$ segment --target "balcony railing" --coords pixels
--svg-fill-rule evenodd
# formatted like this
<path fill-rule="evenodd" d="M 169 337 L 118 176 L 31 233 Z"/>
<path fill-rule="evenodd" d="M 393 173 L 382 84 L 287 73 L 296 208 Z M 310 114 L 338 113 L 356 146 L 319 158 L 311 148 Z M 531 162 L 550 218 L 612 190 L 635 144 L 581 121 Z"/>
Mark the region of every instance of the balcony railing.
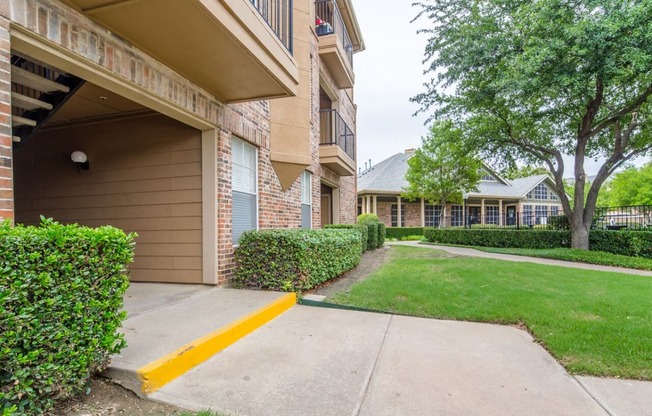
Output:
<path fill-rule="evenodd" d="M 257 10 L 290 53 L 293 52 L 293 0 L 249 0 Z"/>
<path fill-rule="evenodd" d="M 333 109 L 327 109 L 325 110 L 320 110 L 320 120 L 321 132 L 320 145 L 337 145 L 353 160 L 355 160 L 355 137 L 353 132 L 345 122 L 337 111 Z"/>
<path fill-rule="evenodd" d="M 335 0 L 317 0 L 315 3 L 317 21 L 316 32 L 318 36 L 322 36 L 332 34 L 338 35 L 341 41 L 349 63 L 352 67 L 353 51 L 353 46 L 341 15 Z"/>

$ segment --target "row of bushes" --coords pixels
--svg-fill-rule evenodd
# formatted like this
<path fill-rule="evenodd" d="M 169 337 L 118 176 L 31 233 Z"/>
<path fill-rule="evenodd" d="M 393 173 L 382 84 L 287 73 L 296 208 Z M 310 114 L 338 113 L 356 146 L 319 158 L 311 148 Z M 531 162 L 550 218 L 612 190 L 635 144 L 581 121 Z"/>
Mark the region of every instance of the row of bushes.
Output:
<path fill-rule="evenodd" d="M 357 230 L 335 229 L 284 229 L 278 230 L 246 231 L 242 236 L 235 254 L 236 269 L 232 284 L 236 287 L 285 291 L 299 291 L 311 289 L 350 270 L 359 263 L 362 251 L 361 232 Z"/>
<path fill-rule="evenodd" d="M 571 241 L 571 232 L 566 230 L 541 230 L 534 232 L 528 230 L 498 229 L 445 229 L 425 228 L 424 233 L 425 239 L 430 242 L 448 244 L 494 247 L 543 249 L 549 248 L 570 247 Z M 589 244 L 590 250 L 606 252 L 630 256 L 652 258 L 652 232 L 642 232 L 591 230 L 589 236 Z"/>
<path fill-rule="evenodd" d="M 117 331 L 125 317 L 123 309 L 123 296 L 128 286 L 126 267 L 133 259 L 134 234 L 125 235 L 123 231 L 110 227 L 92 229 L 75 225 L 61 225 L 50 220 L 43 220 L 41 227 L 10 226 L 7 222 L 0 227 L 0 415 L 48 413 L 56 401 L 83 390 L 92 374 L 105 368 L 111 354 L 117 354 L 125 345 L 124 336 Z"/>
<path fill-rule="evenodd" d="M 391 227 L 386 229 L 386 237 L 389 239 L 394 239 L 401 240 L 407 237 L 414 236 L 423 236 L 424 231 L 424 227 Z"/>

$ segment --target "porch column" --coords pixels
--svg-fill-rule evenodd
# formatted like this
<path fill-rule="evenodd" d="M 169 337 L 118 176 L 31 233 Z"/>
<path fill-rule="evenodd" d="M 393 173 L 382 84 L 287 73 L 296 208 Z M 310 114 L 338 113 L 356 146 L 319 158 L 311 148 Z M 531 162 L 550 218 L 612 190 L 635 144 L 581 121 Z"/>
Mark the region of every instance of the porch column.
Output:
<path fill-rule="evenodd" d="M 504 226 L 503 221 L 503 199 L 499 200 L 499 226 Z"/>
<path fill-rule="evenodd" d="M 425 202 L 424 198 L 421 198 L 421 226 L 424 227 L 425 227 Z"/>
<path fill-rule="evenodd" d="M 12 121 L 10 95 L 11 97 L 11 60 L 9 28 L 9 20 L 0 14 L 0 220 L 7 219 L 14 220 L 14 197 L 13 174 L 13 159 L 11 125 Z"/>
<path fill-rule="evenodd" d="M 401 227 L 402 221 L 402 215 L 401 202 L 401 198 L 399 195 L 397 198 L 397 227 Z"/>
<path fill-rule="evenodd" d="M 377 195 L 374 195 L 373 198 L 373 214 L 377 215 L 378 208 L 377 203 Z"/>
<path fill-rule="evenodd" d="M 484 225 L 485 223 L 485 199 L 482 199 L 481 202 L 481 213 L 480 211 L 481 224 Z"/>
<path fill-rule="evenodd" d="M 217 166 L 218 154 L 218 133 L 217 129 L 207 130 L 202 132 L 201 148 L 202 156 L 202 253 L 202 269 L 203 283 L 214 285 L 219 283 L 218 278 L 218 194 L 218 170 Z"/>

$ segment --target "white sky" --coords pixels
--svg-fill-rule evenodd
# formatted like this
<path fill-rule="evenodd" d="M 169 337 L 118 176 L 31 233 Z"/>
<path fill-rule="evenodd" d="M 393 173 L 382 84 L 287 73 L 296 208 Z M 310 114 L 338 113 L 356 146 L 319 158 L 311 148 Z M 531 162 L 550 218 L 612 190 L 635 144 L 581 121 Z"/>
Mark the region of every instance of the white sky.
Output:
<path fill-rule="evenodd" d="M 355 100 L 358 106 L 357 121 L 358 167 L 364 169 L 369 160 L 376 164 L 389 157 L 406 149 L 420 147 L 421 138 L 427 134 L 427 128 L 424 124 L 426 114 L 413 117 L 419 106 L 408 99 L 426 90 L 423 85 L 429 78 L 423 75 L 424 66 L 422 62 L 428 35 L 416 33 L 419 28 L 427 27 L 428 23 L 427 19 L 421 19 L 414 23 L 409 23 L 417 14 L 419 8 L 411 7 L 413 0 L 354 0 L 355 9 L 367 50 L 354 55 L 355 89 Z M 585 163 L 586 174 L 595 174 L 600 164 L 590 160 Z M 565 163 L 566 176 L 572 176 L 572 161 L 568 157 Z M 639 167 L 649 158 L 639 159 L 634 162 Z"/>

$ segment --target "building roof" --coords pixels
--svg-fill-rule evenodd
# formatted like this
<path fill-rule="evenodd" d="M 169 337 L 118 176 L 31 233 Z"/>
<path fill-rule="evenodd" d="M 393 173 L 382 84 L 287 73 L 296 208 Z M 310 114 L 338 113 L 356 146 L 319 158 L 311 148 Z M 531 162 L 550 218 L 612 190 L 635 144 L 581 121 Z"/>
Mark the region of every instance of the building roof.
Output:
<path fill-rule="evenodd" d="M 408 159 L 412 156 L 413 150 L 405 153 L 398 153 L 362 172 L 358 176 L 358 194 L 400 194 L 407 185 L 406 175 L 408 168 Z M 465 194 L 465 198 L 471 197 L 475 198 L 484 197 L 510 198 L 517 199 L 525 198 L 528 193 L 541 182 L 548 181 L 551 186 L 552 182 L 548 175 L 538 175 L 510 180 L 503 179 L 490 167 L 483 163 L 488 172 L 496 178 L 496 182 L 480 181 L 477 186 L 478 191 Z"/>

